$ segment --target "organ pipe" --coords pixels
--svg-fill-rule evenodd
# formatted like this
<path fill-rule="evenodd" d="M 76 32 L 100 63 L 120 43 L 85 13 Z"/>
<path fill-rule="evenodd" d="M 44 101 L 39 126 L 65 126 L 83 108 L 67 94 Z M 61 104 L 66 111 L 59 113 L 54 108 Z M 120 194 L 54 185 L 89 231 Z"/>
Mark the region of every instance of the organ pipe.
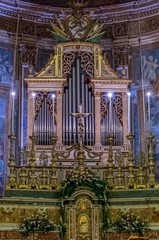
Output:
<path fill-rule="evenodd" d="M 114 136 L 114 140 L 113 145 L 118 146 L 124 145 L 123 144 L 123 128 L 121 124 L 118 116 L 117 115 L 114 104 L 112 104 L 112 129 L 112 135 Z M 109 135 L 109 105 L 108 107 L 107 114 L 105 116 L 101 125 L 101 137 L 102 145 L 108 145 L 108 143 L 107 139 Z M 115 97 L 115 94 L 114 95 Z M 109 103 L 110 105 L 110 102 Z"/>
<path fill-rule="evenodd" d="M 50 93 L 43 93 L 43 98 L 41 101 L 37 115 L 35 121 L 35 133 L 37 137 L 37 145 L 51 145 L 51 143 L 50 139 L 53 133 L 53 127 L 56 132 L 56 126 L 54 120 L 53 122 L 53 118 L 54 114 L 51 113 L 49 106 L 48 100 Z M 53 126 L 54 123 L 54 127 Z M 54 110 L 54 107 L 53 108 Z"/>
<path fill-rule="evenodd" d="M 90 91 L 88 87 L 88 83 L 85 80 L 87 77 L 86 73 L 82 70 L 81 65 L 80 59 L 78 56 L 75 60 L 74 65 L 73 63 L 71 74 L 68 79 L 68 86 L 64 88 L 63 105 L 63 109 L 64 107 L 63 114 L 63 143 L 67 145 L 71 145 L 72 143 L 74 144 L 79 141 L 78 123 L 76 118 L 71 115 L 71 113 L 78 113 L 79 111 L 79 105 L 82 104 L 83 110 L 83 112 L 90 113 L 93 115 L 89 117 L 84 119 L 85 129 L 85 131 L 83 137 L 83 142 L 87 145 L 93 145 L 94 143 L 94 110 L 94 98 L 91 91 Z"/>

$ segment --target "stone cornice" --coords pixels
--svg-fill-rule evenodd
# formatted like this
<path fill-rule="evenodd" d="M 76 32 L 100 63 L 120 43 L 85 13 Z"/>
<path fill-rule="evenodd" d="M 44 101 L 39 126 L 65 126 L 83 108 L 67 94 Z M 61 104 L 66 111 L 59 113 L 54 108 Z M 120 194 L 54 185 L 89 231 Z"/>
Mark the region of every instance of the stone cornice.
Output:
<path fill-rule="evenodd" d="M 112 6 L 103 6 L 95 9 L 93 8 L 86 9 L 87 14 L 91 14 L 93 18 L 100 18 L 105 24 L 105 32 L 104 37 L 101 43 L 104 49 L 110 49 L 112 42 L 108 43 L 104 40 L 113 39 L 113 45 L 120 45 L 127 44 L 136 47 L 139 45 L 139 15 L 141 19 L 140 23 L 141 29 L 141 40 L 143 45 L 146 45 L 150 43 L 154 43 L 158 41 L 159 31 L 159 2 L 156 3 L 156 0 L 140 0 L 139 6 L 133 2 L 123 4 L 119 4 Z M 0 36 L 1 42 L 6 43 L 10 42 L 14 44 L 15 39 L 15 35 L 17 27 L 17 16 L 19 16 L 19 33 L 18 42 L 21 41 L 24 43 L 36 44 L 40 47 L 44 46 L 46 41 L 49 49 L 57 43 L 54 41 L 47 29 L 50 28 L 50 21 L 54 21 L 56 17 L 64 17 L 64 13 L 61 12 L 61 8 L 50 7 L 43 5 L 32 4 L 17 0 L 17 5 L 16 7 L 14 1 L 10 0 L 1 0 L 0 11 L 0 31 L 4 33 Z M 67 8 L 63 10 L 67 15 L 71 10 Z M 13 34 L 11 38 L 5 34 L 5 32 Z"/>
<path fill-rule="evenodd" d="M 128 2 L 128 3 L 112 5 L 108 6 L 104 6 L 96 8 L 88 8 L 84 11 L 91 12 L 93 18 L 100 18 L 104 23 L 111 24 L 116 22 L 120 22 L 136 20 L 140 17 L 140 18 L 144 18 L 151 17 L 159 13 L 159 2 L 155 0 L 140 0 L 140 4 L 136 4 L 133 2 Z M 0 10 L 1 15 L 11 17 L 17 18 L 18 14 L 20 18 L 41 23 L 48 23 L 55 20 L 57 16 L 64 17 L 61 11 L 61 8 L 35 4 L 21 1 L 17 0 L 17 7 L 12 0 L 2 0 Z M 69 8 L 65 8 L 64 10 L 67 14 L 71 12 Z"/>

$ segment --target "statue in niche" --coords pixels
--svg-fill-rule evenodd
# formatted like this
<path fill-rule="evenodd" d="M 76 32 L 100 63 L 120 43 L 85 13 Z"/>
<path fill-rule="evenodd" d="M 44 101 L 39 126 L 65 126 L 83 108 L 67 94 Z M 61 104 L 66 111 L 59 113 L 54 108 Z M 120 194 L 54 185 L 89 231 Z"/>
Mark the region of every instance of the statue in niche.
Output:
<path fill-rule="evenodd" d="M 8 59 L 8 55 L 4 55 L 0 54 L 0 82 L 3 83 L 9 83 L 11 81 L 13 69 L 12 65 L 9 63 Z"/>
<path fill-rule="evenodd" d="M 158 67 L 159 69 L 159 64 L 157 62 L 157 57 L 156 59 L 152 56 L 148 56 L 146 59 L 146 56 L 143 56 L 142 59 L 142 68 L 143 74 L 144 84 L 149 85 L 149 84 L 153 84 L 156 80 L 156 71 Z"/>
<path fill-rule="evenodd" d="M 42 166 L 47 166 L 48 164 L 48 156 L 46 152 L 44 151 L 43 150 L 40 154 L 39 159 L 39 165 Z"/>
<path fill-rule="evenodd" d="M 88 224 L 88 217 L 86 215 L 82 215 L 81 217 L 80 215 L 79 222 L 80 230 L 80 234 L 84 234 L 88 233 L 89 229 Z"/>

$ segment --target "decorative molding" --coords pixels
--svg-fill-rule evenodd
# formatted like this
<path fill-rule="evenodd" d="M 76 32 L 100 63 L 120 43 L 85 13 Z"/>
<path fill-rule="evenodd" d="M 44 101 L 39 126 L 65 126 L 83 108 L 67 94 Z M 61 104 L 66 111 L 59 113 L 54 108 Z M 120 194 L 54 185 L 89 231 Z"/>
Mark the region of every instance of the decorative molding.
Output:
<path fill-rule="evenodd" d="M 140 0 L 139 4 L 134 5 L 134 2 L 132 2 L 107 6 L 103 6 L 102 8 L 85 8 L 86 14 L 90 15 L 95 19 L 99 18 L 99 15 L 101 21 L 107 25 L 106 34 L 107 35 L 111 36 L 112 34 L 109 28 L 110 24 L 114 23 L 114 35 L 117 37 L 124 36 L 128 34 L 134 34 L 138 30 L 135 26 L 137 25 L 139 16 L 141 20 L 141 31 L 143 32 L 156 31 L 159 27 L 158 25 L 159 3 L 153 0 Z M 16 23 L 15 19 L 19 16 L 20 20 L 22 20 L 22 30 L 26 32 L 31 31 L 34 35 L 35 21 L 37 24 L 37 31 L 39 35 L 51 36 L 49 32 L 45 31 L 49 25 L 50 21 L 55 22 L 57 16 L 64 18 L 64 14 L 61 12 L 61 8 L 49 7 L 42 5 L 17 1 L 18 8 L 14 5 L 12 0 L 3 0 L 3 4 L 1 4 L 0 11 L 0 15 L 4 17 L 2 19 L 1 29 L 3 25 L 6 31 L 12 32 L 11 29 L 15 29 Z M 6 17 L 10 24 L 4 24 L 3 21 Z M 70 9 L 66 7 L 65 14 L 70 13 Z M 130 26 L 128 28 L 128 21 Z M 34 24 L 30 23 L 34 21 Z"/>
<path fill-rule="evenodd" d="M 100 19 L 107 22 L 108 23 L 138 19 L 140 13 L 140 18 L 143 18 L 158 14 L 159 12 L 159 4 L 158 2 L 157 4 L 155 0 L 140 0 L 139 4 L 134 4 L 134 1 L 124 3 L 118 4 L 113 5 L 113 1 L 109 6 L 102 6 L 102 8 L 98 7 L 85 8 L 85 10 L 86 14 L 91 11 L 93 18 L 98 18 L 100 14 Z M 17 6 L 20 8 L 19 13 L 20 18 L 38 22 L 48 23 L 51 21 L 55 21 L 57 15 L 63 17 L 65 16 L 62 12 L 61 14 L 61 8 L 37 4 L 25 2 L 26 1 L 21 1 L 17 0 Z M 12 0 L 7 0 L 5 1 L 3 0 L 3 4 L 1 4 L 0 11 L 1 14 L 4 15 L 11 17 L 17 18 L 18 13 L 17 8 L 13 2 Z M 65 8 L 65 13 L 70 13 L 70 9 L 69 8 Z M 45 11 L 45 15 L 41 14 Z"/>

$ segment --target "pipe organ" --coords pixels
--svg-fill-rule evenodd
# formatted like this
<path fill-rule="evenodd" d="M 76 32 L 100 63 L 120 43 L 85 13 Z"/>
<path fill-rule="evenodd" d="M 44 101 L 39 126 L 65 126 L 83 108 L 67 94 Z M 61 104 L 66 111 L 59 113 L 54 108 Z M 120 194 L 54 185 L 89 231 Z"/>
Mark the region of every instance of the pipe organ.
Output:
<path fill-rule="evenodd" d="M 53 134 L 56 135 L 56 104 L 55 99 L 53 93 L 49 92 L 36 92 L 35 101 L 35 107 L 34 126 L 34 133 L 37 138 L 36 144 L 39 145 L 51 145 L 51 137 Z"/>
<path fill-rule="evenodd" d="M 72 145 L 78 142 L 79 142 L 79 134 L 78 123 L 77 118 L 75 118 L 70 114 L 73 113 L 77 113 L 79 110 L 79 106 L 82 105 L 83 111 L 87 113 L 91 113 L 91 115 L 84 119 L 84 128 L 83 141 L 84 145 L 94 145 L 95 141 L 94 128 L 94 98 L 88 75 L 82 70 L 81 65 L 81 61 L 80 57 L 76 57 L 76 58 L 72 66 L 71 74 L 68 78 L 66 86 L 64 87 L 63 104 L 63 144 L 68 145 Z"/>
<path fill-rule="evenodd" d="M 109 136 L 113 136 L 114 138 L 114 140 L 113 145 L 118 146 L 124 145 L 123 144 L 123 112 L 122 95 L 119 93 L 114 93 L 112 97 L 112 99 L 110 99 L 107 95 L 103 94 L 101 98 L 101 139 L 102 145 L 108 145 L 108 140 L 107 140 Z M 112 105 L 111 103 L 112 101 Z"/>
<path fill-rule="evenodd" d="M 101 47 L 97 44 L 77 42 L 71 43 L 62 43 L 55 46 L 55 54 L 43 70 L 36 76 L 31 76 L 27 78 L 29 97 L 32 92 L 36 92 L 35 102 L 34 133 L 37 136 L 36 145 L 46 146 L 51 144 L 50 137 L 57 135 L 58 139 L 57 143 L 65 150 L 65 146 L 71 146 L 79 142 L 82 136 L 82 144 L 88 146 L 108 146 L 108 141 L 107 140 L 110 135 L 114 137 L 113 145 L 118 147 L 127 145 L 128 141 L 126 137 L 128 134 L 128 102 L 127 97 L 128 89 L 128 85 L 131 81 L 127 79 L 121 79 L 116 75 L 105 60 L 102 55 Z M 32 113 L 33 101 L 30 96 L 28 100 L 28 140 L 32 133 L 30 129 L 32 125 Z M 79 129 L 79 119 L 75 115 L 79 113 L 79 106 L 82 106 L 82 112 L 88 116 L 83 118 L 83 131 L 81 136 Z M 112 98 L 107 97 L 110 91 L 112 94 Z M 55 98 L 51 98 L 54 92 Z"/>

